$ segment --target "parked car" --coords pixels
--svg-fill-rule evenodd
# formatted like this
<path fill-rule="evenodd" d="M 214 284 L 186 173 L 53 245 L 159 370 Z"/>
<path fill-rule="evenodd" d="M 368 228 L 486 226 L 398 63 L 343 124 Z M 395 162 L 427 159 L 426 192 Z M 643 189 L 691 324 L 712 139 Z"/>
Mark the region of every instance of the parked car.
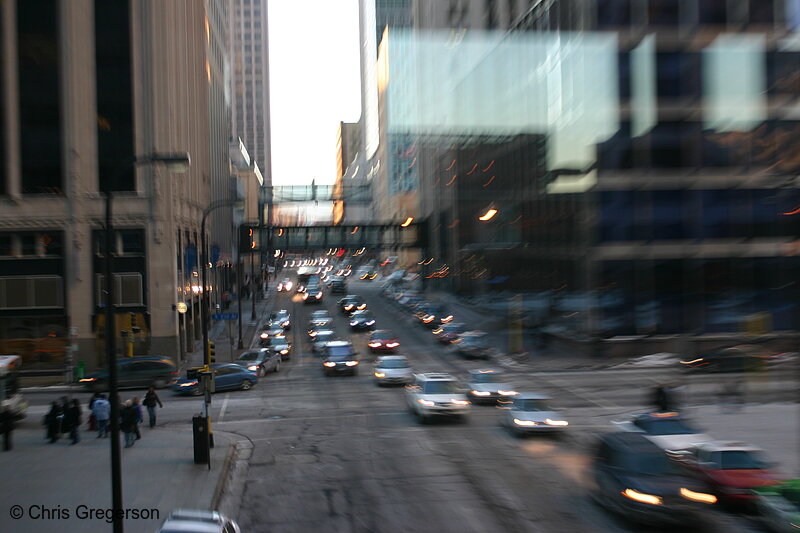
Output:
<path fill-rule="evenodd" d="M 742 372 L 766 369 L 772 359 L 776 359 L 782 354 L 772 351 L 764 346 L 751 344 L 741 344 L 739 345 L 721 347 L 687 360 L 681 360 L 682 367 L 690 371 L 717 372 Z"/>
<path fill-rule="evenodd" d="M 737 507 L 752 504 L 757 496 L 751 489 L 764 486 L 775 485 L 780 482 L 780 476 L 770 468 L 770 464 L 762 456 L 762 452 L 759 448 L 738 442 L 719 442 L 713 441 L 698 445 L 676 456 L 693 474 L 707 484 L 722 503 Z"/>
<path fill-rule="evenodd" d="M 388 356 L 382 356 L 377 359 L 374 368 L 373 375 L 377 384 L 381 386 L 389 384 L 405 384 L 410 383 L 413 377 L 413 373 L 406 357 L 399 355 L 392 355 Z"/>
<path fill-rule="evenodd" d="M 772 531 L 780 533 L 790 533 L 797 532 L 800 525 L 800 479 L 785 480 L 779 484 L 752 489 L 755 496 L 755 505 L 758 513 L 767 527 Z"/>
<path fill-rule="evenodd" d="M 543 432 L 545 433 L 564 432 L 569 425 L 563 416 L 550 405 L 551 398 L 547 395 L 536 393 L 520 393 L 504 401 L 499 399 L 499 405 L 505 409 L 504 424 L 513 432 L 518 435 Z"/>
<path fill-rule="evenodd" d="M 259 377 L 265 376 L 267 372 L 278 372 L 280 369 L 280 363 L 281 361 L 280 354 L 276 354 L 271 348 L 261 348 L 256 350 L 248 350 L 244 352 L 238 357 L 234 363 L 239 365 L 255 373 Z"/>
<path fill-rule="evenodd" d="M 175 509 L 167 518 L 157 533 L 240 533 L 240 528 L 236 522 L 216 511 L 206 510 Z"/>
<path fill-rule="evenodd" d="M 410 410 L 414 413 L 419 422 L 423 423 L 436 416 L 457 416 L 465 420 L 470 410 L 470 403 L 464 394 L 461 385 L 452 375 L 441 373 L 424 373 L 414 375 L 412 383 L 406 387 L 406 400 Z"/>
<path fill-rule="evenodd" d="M 178 368 L 171 358 L 164 356 L 136 356 L 128 358 L 117 359 L 117 378 L 118 388 L 145 388 L 152 386 L 159 388 L 164 388 L 174 383 L 179 375 Z M 108 369 L 103 369 L 89 374 L 78 381 L 87 389 L 93 391 L 108 391 Z"/>
<path fill-rule="evenodd" d="M 399 339 L 397 337 L 394 333 L 388 330 L 375 330 L 370 333 L 367 345 L 372 353 L 394 353 L 400 345 Z"/>
<path fill-rule="evenodd" d="M 215 392 L 240 389 L 245 391 L 250 389 L 257 384 L 258 380 L 257 374 L 237 364 L 229 363 L 211 365 L 211 370 L 213 374 Z M 185 379 L 179 380 L 171 386 L 176 394 L 193 395 L 200 395 L 204 393 L 202 384 L 199 378 L 193 379 Z"/>
<path fill-rule="evenodd" d="M 593 454 L 594 458 L 591 469 L 596 486 L 593 495 L 597 502 L 611 511 L 623 515 L 632 521 L 655 525 L 686 525 L 697 519 L 698 513 L 715 504 L 717 500 L 702 483 L 689 477 L 657 446 L 639 433 L 606 433 L 600 437 Z"/>
<path fill-rule="evenodd" d="M 437 341 L 442 344 L 450 344 L 459 338 L 460 335 L 466 332 L 466 328 L 464 324 L 460 323 L 451 322 L 436 328 L 431 332 L 434 334 Z"/>
<path fill-rule="evenodd" d="M 463 357 L 471 359 L 489 359 L 493 350 L 493 345 L 490 337 L 487 333 L 478 331 L 464 332 L 456 339 L 452 343 L 456 348 L 457 353 Z"/>

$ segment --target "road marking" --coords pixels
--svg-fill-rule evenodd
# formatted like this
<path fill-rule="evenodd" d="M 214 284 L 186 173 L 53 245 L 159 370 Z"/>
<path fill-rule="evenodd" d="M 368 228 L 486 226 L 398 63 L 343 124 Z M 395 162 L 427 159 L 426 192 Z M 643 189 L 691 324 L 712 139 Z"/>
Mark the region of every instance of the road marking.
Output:
<path fill-rule="evenodd" d="M 228 403 L 230 397 L 230 393 L 226 393 L 225 398 L 224 398 L 218 419 L 218 422 L 222 422 Z"/>

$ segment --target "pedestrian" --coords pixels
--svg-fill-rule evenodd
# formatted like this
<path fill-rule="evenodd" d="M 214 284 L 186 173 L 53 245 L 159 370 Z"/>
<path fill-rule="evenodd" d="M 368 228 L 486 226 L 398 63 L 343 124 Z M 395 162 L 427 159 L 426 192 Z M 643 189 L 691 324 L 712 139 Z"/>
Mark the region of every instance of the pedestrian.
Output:
<path fill-rule="evenodd" d="M 143 403 L 146 408 L 147 408 L 149 421 L 149 427 L 152 428 L 156 426 L 156 404 L 160 408 L 164 407 L 153 386 L 150 386 L 144 398 Z"/>
<path fill-rule="evenodd" d="M 125 437 L 125 447 L 129 448 L 134 445 L 136 436 L 136 422 L 138 418 L 137 411 L 131 400 L 126 400 L 120 414 L 120 425 Z"/>
<path fill-rule="evenodd" d="M 46 437 L 50 443 L 55 443 L 60 438 L 61 426 L 64 414 L 59 402 L 53 401 L 49 412 L 44 416 L 44 424 L 46 427 Z"/>
<path fill-rule="evenodd" d="M 0 413 L 0 431 L 3 435 L 3 451 L 9 451 L 13 448 L 12 439 L 12 432 L 13 432 L 15 423 L 13 414 L 10 407 L 6 406 Z"/>
<path fill-rule="evenodd" d="M 59 431 L 61 435 L 62 434 L 68 433 L 69 429 L 66 426 L 64 419 L 68 410 L 70 406 L 70 399 L 66 396 L 62 396 L 60 400 L 60 406 L 62 411 L 62 415 L 61 426 Z"/>
<path fill-rule="evenodd" d="M 95 392 L 90 399 L 88 405 L 88 409 L 90 413 L 88 420 L 88 431 L 94 431 L 97 429 L 96 418 L 94 414 L 93 406 L 96 400 L 103 396 L 100 392 Z"/>
<path fill-rule="evenodd" d="M 670 409 L 668 394 L 667 390 L 663 384 L 660 384 L 655 387 L 653 401 L 657 411 L 662 412 L 668 412 Z"/>
<path fill-rule="evenodd" d="M 100 394 L 98 398 L 92 403 L 92 411 L 96 421 L 98 434 L 98 438 L 103 438 L 108 437 L 109 431 L 110 412 L 111 408 L 110 403 L 105 397 L 104 395 Z"/>
<path fill-rule="evenodd" d="M 143 422 L 143 412 L 141 404 L 137 396 L 132 398 L 132 403 L 136 411 L 137 417 L 136 423 L 134 427 L 134 432 L 136 436 L 136 440 L 141 440 L 141 434 L 139 428 L 139 424 Z"/>
<path fill-rule="evenodd" d="M 64 419 L 64 427 L 65 431 L 69 431 L 72 445 L 79 443 L 79 428 L 82 422 L 81 417 L 81 410 L 79 400 L 74 399 L 69 403 L 69 407 L 66 409 Z"/>

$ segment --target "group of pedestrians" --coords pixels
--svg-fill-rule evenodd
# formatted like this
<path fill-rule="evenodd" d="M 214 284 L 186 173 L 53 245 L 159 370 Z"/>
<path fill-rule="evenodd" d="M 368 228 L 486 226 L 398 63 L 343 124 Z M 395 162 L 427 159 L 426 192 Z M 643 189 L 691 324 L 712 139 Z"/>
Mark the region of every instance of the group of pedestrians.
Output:
<path fill-rule="evenodd" d="M 143 406 L 147 408 L 149 419 L 149 427 L 153 428 L 156 424 L 156 406 L 164 407 L 154 388 L 151 385 L 142 402 L 136 397 L 126 400 L 121 406 L 119 417 L 119 425 L 125 436 L 125 448 L 132 447 L 136 440 L 142 439 L 138 425 L 144 421 Z M 77 399 L 70 400 L 66 397 L 62 397 L 60 401 L 52 402 L 51 408 L 45 417 L 44 422 L 47 429 L 46 437 L 50 443 L 56 443 L 64 432 L 69 434 L 72 440 L 71 444 L 76 444 L 80 441 L 79 431 L 82 421 L 82 414 L 80 404 Z M 95 393 L 91 398 L 88 405 L 90 414 L 88 424 L 88 431 L 97 431 L 97 438 L 108 438 L 110 431 L 111 405 L 105 394 Z"/>
<path fill-rule="evenodd" d="M 46 437 L 50 443 L 55 443 L 61 438 L 63 434 L 68 434 L 72 445 L 76 444 L 80 441 L 79 434 L 79 428 L 82 422 L 82 412 L 79 401 L 75 399 L 70 400 L 65 396 L 58 401 L 53 401 L 50 410 L 45 416 L 44 423 L 47 429 Z"/>

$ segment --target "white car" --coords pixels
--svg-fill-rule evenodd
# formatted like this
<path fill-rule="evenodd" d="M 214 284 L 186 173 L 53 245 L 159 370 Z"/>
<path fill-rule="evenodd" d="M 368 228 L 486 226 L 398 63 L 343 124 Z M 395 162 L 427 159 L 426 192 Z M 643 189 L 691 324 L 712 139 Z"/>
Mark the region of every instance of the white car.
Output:
<path fill-rule="evenodd" d="M 712 437 L 695 429 L 686 423 L 686 419 L 675 412 L 656 412 L 635 415 L 629 420 L 612 422 L 619 430 L 640 433 L 664 450 L 673 452 L 687 450 L 700 444 L 712 441 Z"/>
<path fill-rule="evenodd" d="M 550 405 L 551 398 L 546 395 L 535 393 L 519 393 L 512 398 L 504 401 L 500 400 L 500 405 L 505 411 L 503 422 L 510 430 L 519 435 L 527 433 L 552 432 L 560 432 L 566 430 L 569 424 L 559 412 Z"/>
<path fill-rule="evenodd" d="M 233 520 L 216 511 L 204 510 L 197 510 L 177 509 L 170 514 L 157 533 L 240 533 L 240 528 Z"/>
<path fill-rule="evenodd" d="M 452 375 L 441 373 L 414 374 L 413 382 L 406 387 L 406 397 L 409 408 L 417 417 L 420 422 L 424 422 L 434 416 L 453 415 L 465 418 L 470 409 L 470 403 L 458 381 Z"/>
<path fill-rule="evenodd" d="M 413 378 L 413 373 L 406 357 L 399 355 L 394 355 L 390 356 L 381 356 L 376 361 L 373 374 L 376 383 L 380 386 L 398 383 L 403 384 L 407 384 L 411 382 Z"/>
<path fill-rule="evenodd" d="M 493 369 L 478 369 L 474 370 L 470 370 L 467 385 L 468 390 L 467 394 L 472 403 L 493 403 L 510 399 L 518 394 L 511 383 L 508 382 L 505 375 L 502 371 Z"/>

